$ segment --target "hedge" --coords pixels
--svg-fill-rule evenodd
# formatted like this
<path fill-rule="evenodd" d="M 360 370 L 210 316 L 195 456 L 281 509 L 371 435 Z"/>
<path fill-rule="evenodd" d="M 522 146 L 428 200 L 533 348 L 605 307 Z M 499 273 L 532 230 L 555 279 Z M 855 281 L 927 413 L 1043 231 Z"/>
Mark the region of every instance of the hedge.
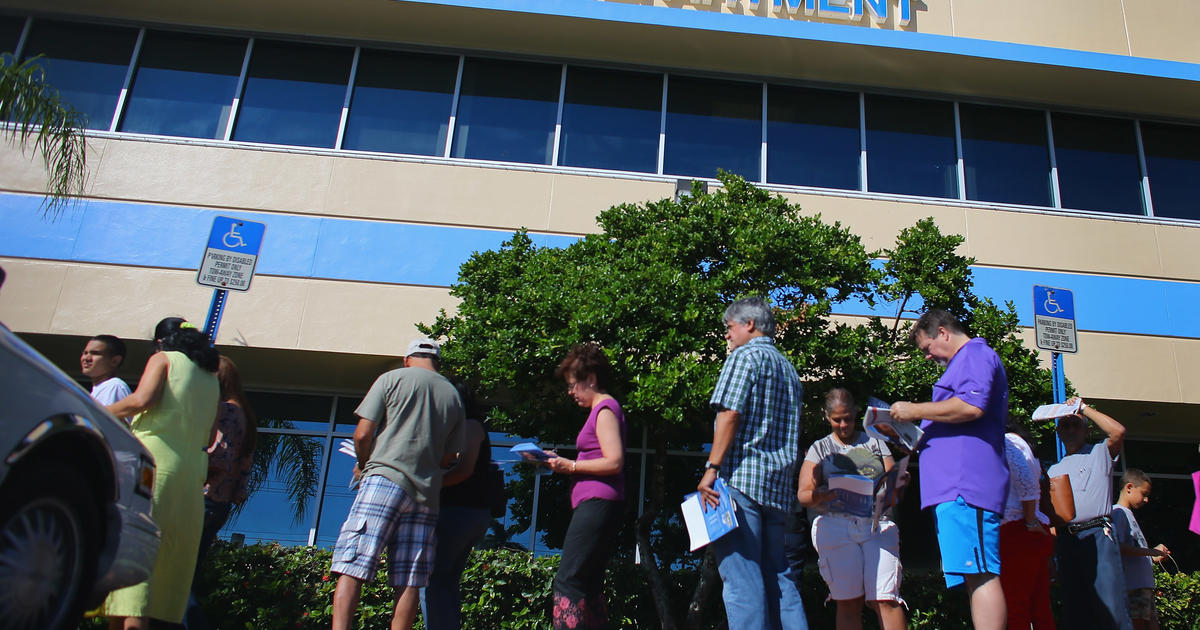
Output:
<path fill-rule="evenodd" d="M 332 599 L 336 577 L 329 574 L 331 551 L 308 547 L 285 547 L 278 544 L 238 545 L 217 541 L 197 582 L 202 604 L 214 628 L 225 630 L 262 630 L 325 629 L 331 625 Z M 498 548 L 474 551 L 463 578 L 463 628 L 495 630 L 549 629 L 551 583 L 558 564 L 558 556 L 533 556 L 524 551 Z M 946 591 L 939 574 L 906 574 L 902 592 L 909 609 L 909 628 L 937 630 L 970 629 L 970 618 L 965 593 Z M 609 614 L 615 628 L 661 627 L 639 566 L 614 561 L 606 580 Z M 1158 608 L 1164 630 L 1200 629 L 1200 573 L 1173 575 L 1157 572 Z M 356 627 L 364 629 L 388 628 L 393 607 L 393 593 L 382 570 L 373 582 L 364 586 Z M 824 602 L 827 590 L 812 566 L 803 576 L 803 594 L 811 628 L 834 628 L 835 604 Z M 668 582 L 675 590 L 674 599 L 683 606 L 697 578 L 693 572 L 677 572 Z M 705 610 L 709 628 L 724 628 L 725 622 L 718 592 Z M 107 627 L 98 620 L 87 621 L 80 626 L 90 630 Z M 865 628 L 876 628 L 873 618 L 867 617 Z M 684 610 L 678 610 L 676 619 L 682 623 Z"/>

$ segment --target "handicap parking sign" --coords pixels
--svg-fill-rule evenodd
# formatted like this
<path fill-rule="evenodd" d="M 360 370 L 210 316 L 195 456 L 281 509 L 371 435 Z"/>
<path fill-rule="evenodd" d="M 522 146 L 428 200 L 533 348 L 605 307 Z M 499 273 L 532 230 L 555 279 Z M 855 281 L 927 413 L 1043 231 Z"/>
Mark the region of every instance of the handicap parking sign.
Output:
<path fill-rule="evenodd" d="M 198 285 L 244 292 L 249 289 L 265 232 L 265 223 L 219 216 L 214 219 L 203 258 L 197 274 Z"/>
<path fill-rule="evenodd" d="M 1037 348 L 1063 353 L 1078 353 L 1073 294 L 1072 290 L 1036 285 L 1033 290 L 1036 342 Z"/>

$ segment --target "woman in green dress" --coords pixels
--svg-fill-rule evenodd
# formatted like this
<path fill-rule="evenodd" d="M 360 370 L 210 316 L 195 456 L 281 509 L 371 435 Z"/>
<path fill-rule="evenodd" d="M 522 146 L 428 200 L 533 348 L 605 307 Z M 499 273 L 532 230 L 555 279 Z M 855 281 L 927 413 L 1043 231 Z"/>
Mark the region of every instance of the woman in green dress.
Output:
<path fill-rule="evenodd" d="M 162 531 L 162 542 L 152 574 L 145 582 L 112 592 L 105 602 L 102 613 L 110 618 L 110 630 L 141 630 L 149 628 L 151 618 L 179 624 L 186 610 L 204 518 L 203 489 L 207 471 L 207 456 L 205 449 L 209 444 L 218 409 L 219 387 L 216 377 L 219 356 L 205 335 L 183 319 L 174 317 L 161 320 L 154 331 L 156 353 L 150 357 L 135 392 L 110 406 L 108 410 L 117 417 L 135 416 L 131 424 L 132 431 L 154 455 L 156 467 L 151 514 Z"/>

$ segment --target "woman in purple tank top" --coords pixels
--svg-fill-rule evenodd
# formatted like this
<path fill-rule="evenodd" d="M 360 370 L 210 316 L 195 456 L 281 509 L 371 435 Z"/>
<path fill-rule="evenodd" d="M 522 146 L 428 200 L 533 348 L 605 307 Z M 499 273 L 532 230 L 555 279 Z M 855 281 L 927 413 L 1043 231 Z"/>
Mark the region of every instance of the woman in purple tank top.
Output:
<path fill-rule="evenodd" d="M 624 493 L 625 419 L 617 401 L 608 392 L 611 370 L 606 357 L 598 344 L 586 343 L 573 347 L 556 371 L 566 381 L 568 392 L 581 407 L 590 408 L 590 413 L 577 438 L 578 459 L 572 460 L 552 454 L 547 464 L 554 472 L 572 476 L 571 502 L 573 513 L 564 541 L 558 572 L 554 581 L 552 622 L 555 630 L 567 628 L 571 630 L 609 628 L 603 593 L 604 574 L 624 512 Z"/>

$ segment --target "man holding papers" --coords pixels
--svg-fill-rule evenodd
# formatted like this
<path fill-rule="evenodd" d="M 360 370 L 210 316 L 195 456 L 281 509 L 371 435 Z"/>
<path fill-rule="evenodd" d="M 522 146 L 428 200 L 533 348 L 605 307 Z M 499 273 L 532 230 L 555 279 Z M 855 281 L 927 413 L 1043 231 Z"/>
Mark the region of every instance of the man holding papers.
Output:
<path fill-rule="evenodd" d="M 944 574 L 948 588 L 967 584 L 974 628 L 1002 630 L 1006 625 L 1006 604 L 1000 581 L 999 528 L 1008 489 L 1009 474 L 1004 456 L 1004 434 L 1008 405 L 1008 381 L 999 357 L 982 338 L 969 338 L 953 315 L 939 309 L 929 309 L 912 328 L 912 339 L 927 358 L 947 367 L 933 388 L 932 403 L 897 402 L 890 409 L 892 419 L 903 421 L 923 420 L 924 441 L 921 453 L 921 507 L 934 509 Z"/>
<path fill-rule="evenodd" d="M 774 347 L 775 322 L 768 303 L 758 298 L 745 298 L 730 305 L 723 314 L 729 353 L 709 404 L 717 411 L 712 448 L 698 490 L 709 509 L 718 506 L 720 494 L 713 488 L 718 476 L 725 482 L 735 508 L 738 527 L 711 543 L 724 586 L 723 595 L 729 627 L 741 630 L 807 629 L 804 607 L 790 574 L 784 551 L 785 523 L 795 503 L 802 389 L 794 366 Z"/>

